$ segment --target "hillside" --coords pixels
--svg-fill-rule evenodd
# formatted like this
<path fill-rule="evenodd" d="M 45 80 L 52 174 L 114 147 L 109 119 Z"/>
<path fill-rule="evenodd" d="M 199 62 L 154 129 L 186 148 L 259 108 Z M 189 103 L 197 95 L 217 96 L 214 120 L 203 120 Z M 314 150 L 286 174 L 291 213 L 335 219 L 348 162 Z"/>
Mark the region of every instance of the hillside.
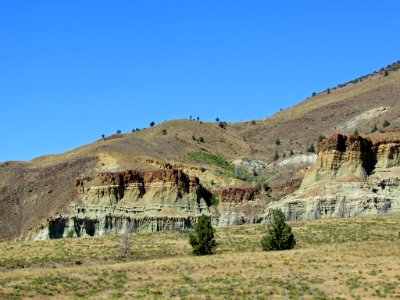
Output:
<path fill-rule="evenodd" d="M 365 299 L 400 298 L 400 239 L 398 235 L 400 229 L 399 214 L 392 215 L 322 220 L 290 223 L 297 240 L 295 250 L 262 252 L 259 239 L 265 234 L 265 225 L 250 225 L 217 229 L 216 236 L 219 247 L 214 256 L 196 257 L 192 256 L 187 234 L 180 232 L 167 232 L 130 235 L 134 250 L 124 259 L 117 250 L 120 236 L 21 242 L 6 242 L 0 244 L 0 299 L 68 299 L 75 298 L 98 299 L 139 298 L 199 298 L 224 299 L 229 298 L 258 299 Z"/>
<path fill-rule="evenodd" d="M 356 130 L 362 135 L 369 134 L 376 124 L 378 130 L 396 133 L 400 125 L 400 107 L 398 101 L 400 97 L 400 72 L 395 68 L 389 68 L 340 87 L 319 94 L 263 120 L 224 124 L 182 120 L 169 121 L 141 131 L 111 136 L 63 154 L 43 156 L 28 162 L 7 162 L 0 164 L 0 239 L 25 238 L 30 231 L 49 218 L 67 213 L 69 205 L 73 202 L 80 202 L 80 193 L 76 186 L 76 178 L 85 179 L 86 185 L 94 182 L 99 172 L 113 172 L 129 170 L 144 171 L 171 169 L 181 169 L 189 176 L 198 178 L 201 186 L 218 195 L 225 195 L 231 193 L 233 198 L 239 201 L 241 192 L 229 188 L 258 189 L 261 206 L 270 201 L 274 201 L 298 188 L 307 168 L 316 160 L 316 154 L 306 153 L 311 144 L 316 146 L 321 135 L 328 136 L 334 133 L 352 133 Z M 280 159 L 273 159 L 277 153 Z M 383 126 L 385 119 L 389 122 Z"/>

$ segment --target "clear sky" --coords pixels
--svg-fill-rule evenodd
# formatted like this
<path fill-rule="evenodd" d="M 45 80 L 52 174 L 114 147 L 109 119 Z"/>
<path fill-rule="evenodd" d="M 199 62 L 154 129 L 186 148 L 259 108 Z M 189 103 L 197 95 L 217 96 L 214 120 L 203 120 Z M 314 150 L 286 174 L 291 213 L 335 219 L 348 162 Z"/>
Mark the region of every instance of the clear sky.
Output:
<path fill-rule="evenodd" d="M 118 129 L 128 133 L 134 128 L 148 127 L 149 123 L 194 116 L 206 121 L 213 121 L 217 116 L 225 121 L 240 121 L 265 118 L 279 110 L 296 104 L 311 94 L 381 68 L 399 59 L 400 0 L 257 1 L 227 0 L 158 0 L 114 0 L 54 0 L 44 1 L 0 0 L 0 127 L 1 131 L 0 160 L 27 160 L 40 155 L 63 152 L 96 140 L 103 134 L 112 134 Z"/>

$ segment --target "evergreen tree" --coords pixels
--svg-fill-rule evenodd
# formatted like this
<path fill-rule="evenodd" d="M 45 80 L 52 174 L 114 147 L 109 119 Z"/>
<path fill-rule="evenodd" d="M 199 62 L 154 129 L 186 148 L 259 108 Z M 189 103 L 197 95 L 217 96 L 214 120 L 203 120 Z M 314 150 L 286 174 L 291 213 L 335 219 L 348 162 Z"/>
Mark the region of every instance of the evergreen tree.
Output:
<path fill-rule="evenodd" d="M 281 210 L 277 209 L 272 211 L 272 218 L 269 223 L 267 227 L 267 234 L 261 240 L 262 249 L 265 251 L 282 250 L 292 249 L 296 244 L 295 238 L 293 234 L 290 226 L 285 223 L 285 216 Z"/>
<path fill-rule="evenodd" d="M 214 235 L 215 230 L 213 228 L 211 224 L 211 217 L 205 215 L 201 215 L 198 220 L 193 233 L 189 233 L 189 241 L 193 249 L 193 254 L 198 255 L 210 255 L 214 253 L 216 248 L 217 244 L 215 240 Z"/>
<path fill-rule="evenodd" d="M 274 157 L 274 159 L 275 161 L 279 159 L 279 156 L 277 151 L 276 150 Z"/>

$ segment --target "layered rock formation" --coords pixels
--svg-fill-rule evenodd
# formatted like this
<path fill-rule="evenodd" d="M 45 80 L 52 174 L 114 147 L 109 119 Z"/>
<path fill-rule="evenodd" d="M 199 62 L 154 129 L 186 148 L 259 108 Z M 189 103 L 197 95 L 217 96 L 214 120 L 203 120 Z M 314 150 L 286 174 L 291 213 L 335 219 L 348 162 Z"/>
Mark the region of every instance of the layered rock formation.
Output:
<path fill-rule="evenodd" d="M 58 238 L 68 235 L 78 236 L 111 234 L 124 232 L 125 230 L 136 231 L 184 230 L 192 227 L 197 217 L 201 214 L 210 214 L 211 193 L 201 185 L 198 178 L 189 176 L 180 170 L 170 169 L 166 170 L 112 172 L 100 172 L 95 178 L 77 178 L 76 183 L 78 199 L 70 205 L 70 213 L 66 215 L 58 215 L 50 218 L 29 236 L 37 239 Z"/>
<path fill-rule="evenodd" d="M 300 189 L 292 194 L 269 206 L 265 211 L 264 218 L 267 218 L 272 208 L 280 208 L 284 211 L 288 219 L 296 220 L 303 219 L 313 219 L 327 217 L 339 217 L 378 213 L 384 213 L 400 210 L 400 136 L 395 135 L 388 138 L 365 138 L 358 136 L 348 136 L 336 134 L 323 141 L 319 144 L 319 151 L 316 163 L 309 169 L 304 178 Z"/>

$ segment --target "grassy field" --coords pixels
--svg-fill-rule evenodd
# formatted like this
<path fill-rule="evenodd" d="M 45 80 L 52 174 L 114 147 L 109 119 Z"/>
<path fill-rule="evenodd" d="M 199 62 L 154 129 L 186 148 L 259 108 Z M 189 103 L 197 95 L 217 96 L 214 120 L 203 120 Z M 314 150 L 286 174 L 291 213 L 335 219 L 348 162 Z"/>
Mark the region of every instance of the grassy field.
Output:
<path fill-rule="evenodd" d="M 135 298 L 244 299 L 288 299 L 361 299 L 400 298 L 400 213 L 386 216 L 375 216 L 290 223 L 298 240 L 295 250 L 276 252 L 261 252 L 259 240 L 265 232 L 265 225 L 252 225 L 217 229 L 218 252 L 214 256 L 197 257 L 191 256 L 191 248 L 184 233 L 171 233 L 135 234 L 131 236 L 133 251 L 129 258 L 120 257 L 117 248 L 121 238 L 117 236 L 28 242 L 8 242 L 0 244 L 0 299 L 32 298 L 37 299 L 49 298 L 66 299 L 84 298 L 101 299 Z"/>

